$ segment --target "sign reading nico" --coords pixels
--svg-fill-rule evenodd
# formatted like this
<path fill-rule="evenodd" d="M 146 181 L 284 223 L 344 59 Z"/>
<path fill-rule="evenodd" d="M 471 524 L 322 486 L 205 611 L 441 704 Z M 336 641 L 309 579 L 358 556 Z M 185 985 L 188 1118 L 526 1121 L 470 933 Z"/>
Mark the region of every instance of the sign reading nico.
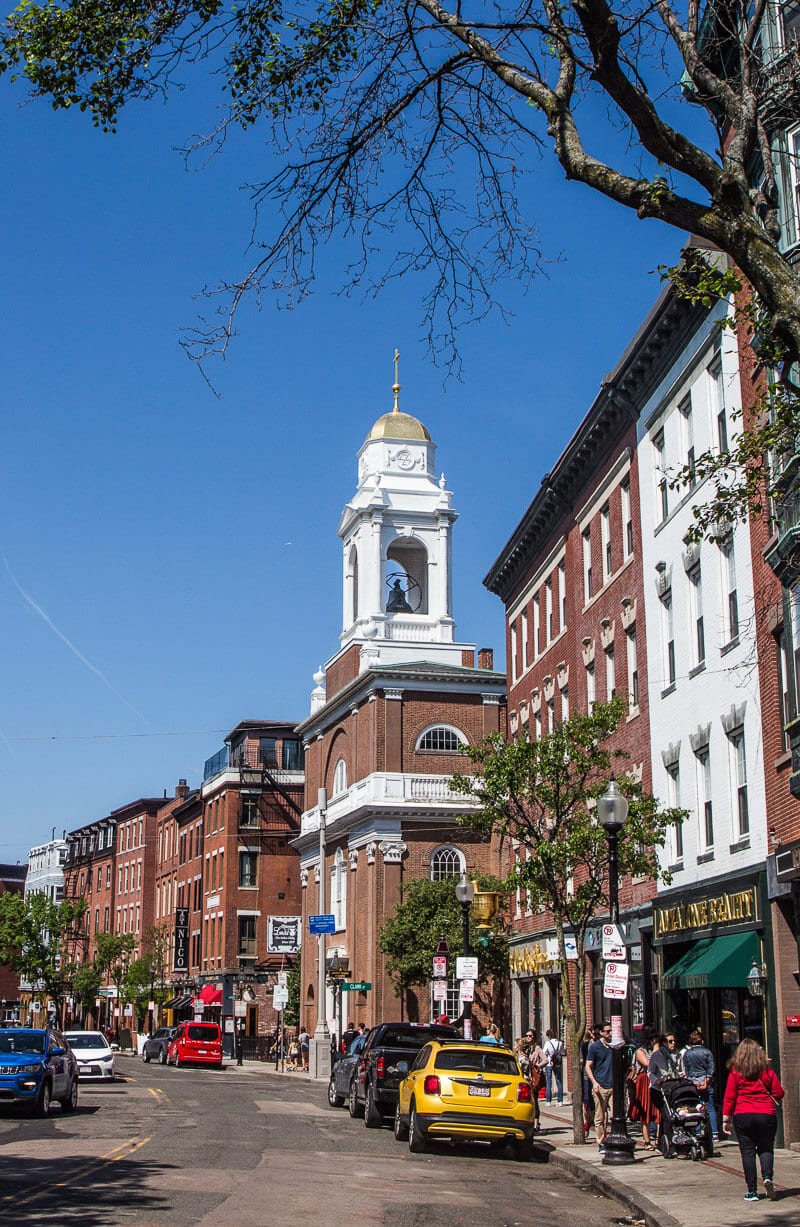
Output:
<path fill-rule="evenodd" d="M 315 935 L 331 933 L 335 932 L 335 914 L 310 914 L 308 918 L 309 924 L 309 933 Z"/>

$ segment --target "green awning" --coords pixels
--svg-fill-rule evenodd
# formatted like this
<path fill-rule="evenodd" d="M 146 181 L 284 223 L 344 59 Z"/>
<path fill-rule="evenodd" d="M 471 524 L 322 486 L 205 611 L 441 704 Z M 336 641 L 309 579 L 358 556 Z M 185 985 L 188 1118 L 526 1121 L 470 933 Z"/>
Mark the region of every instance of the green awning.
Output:
<path fill-rule="evenodd" d="M 742 933 L 700 939 L 674 964 L 666 972 L 662 978 L 662 986 L 669 991 L 675 989 L 747 988 L 747 977 L 754 961 L 761 967 L 761 949 L 757 934 L 751 931 Z"/>

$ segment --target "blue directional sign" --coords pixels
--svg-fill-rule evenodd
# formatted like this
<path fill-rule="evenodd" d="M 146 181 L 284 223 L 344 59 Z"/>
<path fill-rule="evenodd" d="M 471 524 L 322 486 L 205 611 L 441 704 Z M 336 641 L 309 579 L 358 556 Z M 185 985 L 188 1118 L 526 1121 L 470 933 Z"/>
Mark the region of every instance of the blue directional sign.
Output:
<path fill-rule="evenodd" d="M 317 914 L 308 916 L 309 928 L 310 934 L 315 935 L 333 933 L 335 932 L 335 914 Z"/>

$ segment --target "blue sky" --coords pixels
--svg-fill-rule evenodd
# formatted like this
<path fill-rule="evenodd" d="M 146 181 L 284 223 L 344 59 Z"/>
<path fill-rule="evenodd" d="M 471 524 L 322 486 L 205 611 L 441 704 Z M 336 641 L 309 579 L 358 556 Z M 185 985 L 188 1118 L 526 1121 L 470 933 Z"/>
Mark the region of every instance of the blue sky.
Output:
<path fill-rule="evenodd" d="M 3 142 L 3 440 L 0 491 L 0 598 L 3 620 L 0 702 L 0 862 L 24 861 L 29 847 L 142 796 L 171 795 L 180 776 L 197 786 L 205 762 L 241 718 L 305 718 L 314 669 L 336 650 L 341 622 L 338 518 L 356 482 L 356 454 L 375 418 L 392 407 L 393 348 L 401 350 L 402 408 L 424 420 L 432 435 L 460 517 L 455 530 L 455 614 L 459 639 L 493 647 L 503 667 L 503 609 L 480 582 L 660 288 L 655 268 L 677 258 L 679 235 L 636 218 L 564 179 L 554 164 L 545 161 L 531 190 L 548 255 L 561 258 L 525 297 L 508 285 L 511 324 L 492 318 L 462 333 L 463 378 L 447 381 L 427 354 L 420 319 L 423 284 L 394 283 L 375 301 L 340 296 L 341 264 L 334 249 L 323 252 L 314 296 L 292 312 L 246 306 L 227 362 L 213 368 L 216 398 L 179 347 L 180 329 L 195 321 L 201 287 L 246 267 L 251 205 L 240 184 L 260 178 L 270 158 L 256 133 L 238 139 L 203 171 L 187 172 L 177 151 L 211 112 L 202 88 L 123 114 L 116 136 L 99 134 L 83 116 L 53 112 L 0 78 Z"/>

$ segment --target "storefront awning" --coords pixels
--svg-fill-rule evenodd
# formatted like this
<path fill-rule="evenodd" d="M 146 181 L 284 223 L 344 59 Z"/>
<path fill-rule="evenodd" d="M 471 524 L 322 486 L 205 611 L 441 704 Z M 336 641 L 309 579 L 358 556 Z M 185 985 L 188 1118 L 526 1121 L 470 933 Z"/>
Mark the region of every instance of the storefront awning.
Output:
<path fill-rule="evenodd" d="M 222 1006 L 222 991 L 215 986 L 210 984 L 203 985 L 198 996 L 195 1000 L 195 1003 L 199 1003 L 205 1006 Z"/>
<path fill-rule="evenodd" d="M 193 998 L 191 994 L 185 994 L 176 997 L 164 1003 L 163 1009 L 181 1010 L 191 1005 Z"/>
<path fill-rule="evenodd" d="M 678 989 L 745 988 L 748 983 L 747 977 L 754 961 L 761 967 L 761 953 L 759 940 L 756 933 L 749 932 L 700 939 L 674 964 L 669 968 L 662 978 L 662 986 L 668 990 Z"/>

